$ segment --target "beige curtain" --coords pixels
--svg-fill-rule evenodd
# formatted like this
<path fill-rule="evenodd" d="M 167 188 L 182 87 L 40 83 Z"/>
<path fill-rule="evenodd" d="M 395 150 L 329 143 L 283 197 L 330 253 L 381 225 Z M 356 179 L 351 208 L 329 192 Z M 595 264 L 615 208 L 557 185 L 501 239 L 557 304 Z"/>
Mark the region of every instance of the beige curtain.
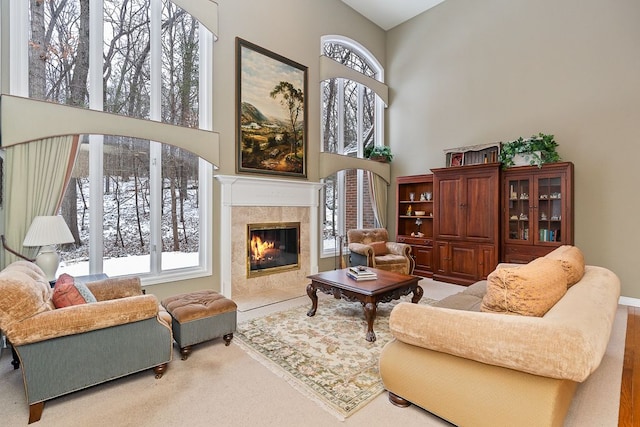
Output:
<path fill-rule="evenodd" d="M 384 179 L 370 171 L 366 171 L 369 184 L 369 191 L 372 202 L 372 205 L 375 217 L 378 227 L 385 228 L 387 227 L 387 196 L 388 186 Z"/>
<path fill-rule="evenodd" d="M 58 212 L 78 151 L 78 135 L 69 135 L 65 136 L 54 137 L 8 147 L 6 151 L 5 163 L 6 167 L 5 184 L 6 191 L 4 231 L 7 245 L 27 257 L 32 258 L 37 254 L 38 248 L 24 248 L 22 243 L 33 218 L 39 215 L 53 215 Z M 3 263 L 2 268 L 19 258 L 4 249 Z"/>

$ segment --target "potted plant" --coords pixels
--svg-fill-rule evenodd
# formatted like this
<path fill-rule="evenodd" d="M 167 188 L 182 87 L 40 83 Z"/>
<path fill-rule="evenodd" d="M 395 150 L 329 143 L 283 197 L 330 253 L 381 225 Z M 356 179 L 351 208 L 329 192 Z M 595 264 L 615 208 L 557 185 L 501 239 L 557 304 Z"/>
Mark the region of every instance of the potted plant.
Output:
<path fill-rule="evenodd" d="M 381 162 L 388 163 L 392 161 L 393 155 L 391 152 L 390 147 L 386 146 L 381 146 L 367 145 L 364 150 L 364 156 L 369 159 Z"/>
<path fill-rule="evenodd" d="M 552 163 L 560 160 L 560 156 L 556 150 L 558 145 L 554 139 L 554 135 L 550 135 L 539 133 L 538 135 L 534 135 L 529 138 L 524 139 L 521 137 L 512 141 L 501 143 L 501 147 L 498 159 L 505 168 L 519 164 L 523 164 L 536 165 L 540 167 L 545 163 Z"/>

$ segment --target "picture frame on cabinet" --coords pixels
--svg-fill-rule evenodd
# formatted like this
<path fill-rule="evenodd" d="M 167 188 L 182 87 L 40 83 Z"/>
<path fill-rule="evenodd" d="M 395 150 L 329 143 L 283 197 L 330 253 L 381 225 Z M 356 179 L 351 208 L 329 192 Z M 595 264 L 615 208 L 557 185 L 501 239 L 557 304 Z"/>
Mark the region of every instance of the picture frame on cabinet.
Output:
<path fill-rule="evenodd" d="M 450 164 L 447 166 L 463 166 L 464 164 L 464 153 L 452 153 L 450 157 Z"/>

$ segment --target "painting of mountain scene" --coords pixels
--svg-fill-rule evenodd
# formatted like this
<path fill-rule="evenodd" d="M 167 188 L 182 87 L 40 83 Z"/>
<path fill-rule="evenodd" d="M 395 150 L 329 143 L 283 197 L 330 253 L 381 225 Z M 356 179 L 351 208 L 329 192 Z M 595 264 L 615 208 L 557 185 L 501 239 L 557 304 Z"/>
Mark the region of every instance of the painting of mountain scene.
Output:
<path fill-rule="evenodd" d="M 238 171 L 299 176 L 306 177 L 306 108 L 307 68 L 288 59 L 238 38 L 237 43 L 238 62 L 237 66 L 238 92 Z"/>

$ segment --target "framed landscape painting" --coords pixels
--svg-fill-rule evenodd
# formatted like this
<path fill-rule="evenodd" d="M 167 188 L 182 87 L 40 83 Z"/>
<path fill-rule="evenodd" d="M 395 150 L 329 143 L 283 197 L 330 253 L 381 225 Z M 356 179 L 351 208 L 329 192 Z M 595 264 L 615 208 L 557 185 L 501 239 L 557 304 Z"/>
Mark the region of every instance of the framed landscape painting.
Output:
<path fill-rule="evenodd" d="M 307 91 L 307 67 L 239 38 L 236 38 L 237 126 L 237 172 L 245 172 L 284 175 L 298 177 L 306 177 L 307 121 L 306 95 Z"/>

